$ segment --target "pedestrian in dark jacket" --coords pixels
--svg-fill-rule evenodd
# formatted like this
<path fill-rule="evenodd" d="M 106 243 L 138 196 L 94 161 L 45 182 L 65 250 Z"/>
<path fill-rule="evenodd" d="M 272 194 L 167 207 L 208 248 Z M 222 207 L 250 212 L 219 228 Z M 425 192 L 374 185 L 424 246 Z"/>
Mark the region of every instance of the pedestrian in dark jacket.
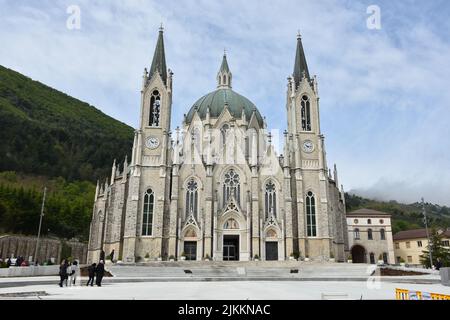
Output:
<path fill-rule="evenodd" d="M 101 259 L 98 265 L 97 264 L 96 273 L 96 285 L 100 287 L 101 285 L 102 279 L 104 275 L 104 261 L 102 260 Z"/>
<path fill-rule="evenodd" d="M 442 268 L 442 263 L 440 259 L 441 258 L 437 258 L 436 265 L 435 263 L 435 268 L 436 270 L 440 270 L 441 266 Z"/>
<path fill-rule="evenodd" d="M 110 259 L 112 263 L 114 260 L 113 261 L 114 257 L 114 253 L 115 255 L 114 249 L 113 249 L 110 254 Z"/>
<path fill-rule="evenodd" d="M 105 251 L 101 250 L 100 255 L 100 259 L 98 260 L 102 260 L 105 261 Z"/>
<path fill-rule="evenodd" d="M 88 267 L 88 273 L 89 279 L 87 283 L 87 286 L 93 286 L 94 280 L 96 269 L 96 263 L 94 263 Z"/>
<path fill-rule="evenodd" d="M 60 280 L 59 286 L 62 287 L 63 287 L 63 282 L 65 281 L 67 287 L 67 281 L 68 277 L 67 272 L 68 264 L 66 260 L 64 259 L 61 263 L 59 272 Z"/>

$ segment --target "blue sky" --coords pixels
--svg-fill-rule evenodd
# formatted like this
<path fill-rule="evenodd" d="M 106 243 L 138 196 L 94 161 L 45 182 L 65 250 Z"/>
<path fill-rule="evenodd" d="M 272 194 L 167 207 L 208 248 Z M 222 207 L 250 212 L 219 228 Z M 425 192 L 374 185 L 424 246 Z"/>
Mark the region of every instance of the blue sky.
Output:
<path fill-rule="evenodd" d="M 310 73 L 318 76 L 320 98 L 321 128 L 324 133 L 329 167 L 337 163 L 340 179 L 345 189 L 376 198 L 408 202 L 419 201 L 422 196 L 427 201 L 450 205 L 450 56 L 449 23 L 450 1 L 331 1 L 326 0 L 304 1 L 127 1 L 123 0 L 101 1 L 0 1 L 0 64 L 13 69 L 97 107 L 107 114 L 134 127 L 138 124 L 141 77 L 145 66 L 149 69 L 160 23 L 164 24 L 167 65 L 174 71 L 173 128 L 181 123 L 183 115 L 199 97 L 215 89 L 215 78 L 225 47 L 233 77 L 233 88 L 253 101 L 267 120 L 269 128 L 284 130 L 286 126 L 285 98 L 286 79 L 293 71 L 297 29 L 301 31 Z M 81 8 L 81 30 L 70 30 L 66 27 L 67 9 L 72 4 Z M 368 5 L 377 5 L 381 10 L 381 30 L 367 29 Z"/>

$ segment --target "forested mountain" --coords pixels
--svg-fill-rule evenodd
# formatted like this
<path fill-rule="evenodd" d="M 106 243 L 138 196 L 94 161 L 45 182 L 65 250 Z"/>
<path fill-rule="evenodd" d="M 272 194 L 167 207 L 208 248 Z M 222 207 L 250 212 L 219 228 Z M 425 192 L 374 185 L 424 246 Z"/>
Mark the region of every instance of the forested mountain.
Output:
<path fill-rule="evenodd" d="M 13 171 L 53 177 L 62 177 L 68 181 L 79 180 L 85 180 L 94 181 L 98 178 L 105 178 L 109 176 L 113 159 L 119 156 L 118 161 L 122 161 L 126 154 L 131 152 L 133 137 L 133 129 L 127 125 L 116 120 L 106 115 L 96 108 L 16 72 L 0 66 L 0 171 Z"/>
<path fill-rule="evenodd" d="M 113 119 L 92 106 L 9 69 L 0 66 L 0 233 L 37 234 L 44 185 L 48 188 L 42 233 L 65 238 L 75 237 L 86 241 L 88 237 L 96 180 L 110 178 L 112 162 L 114 158 L 121 162 L 127 153 L 130 154 L 133 140 L 133 129 L 125 124 Z"/>

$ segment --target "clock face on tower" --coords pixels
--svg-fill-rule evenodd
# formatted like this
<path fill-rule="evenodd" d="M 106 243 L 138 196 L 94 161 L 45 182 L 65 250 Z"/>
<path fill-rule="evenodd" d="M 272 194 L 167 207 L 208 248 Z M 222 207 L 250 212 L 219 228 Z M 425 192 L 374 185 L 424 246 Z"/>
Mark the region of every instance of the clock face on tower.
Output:
<path fill-rule="evenodd" d="M 303 143 L 303 150 L 308 153 L 311 153 L 314 149 L 314 144 L 313 142 L 309 140 L 305 140 Z"/>
<path fill-rule="evenodd" d="M 156 149 L 159 145 L 159 139 L 156 137 L 148 137 L 146 141 L 146 146 L 151 149 Z"/>

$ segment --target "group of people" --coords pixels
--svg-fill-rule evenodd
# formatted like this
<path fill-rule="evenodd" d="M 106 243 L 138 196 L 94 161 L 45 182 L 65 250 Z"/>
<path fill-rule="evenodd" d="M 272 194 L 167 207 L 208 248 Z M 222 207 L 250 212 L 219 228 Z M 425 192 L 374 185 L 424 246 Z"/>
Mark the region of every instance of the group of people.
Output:
<path fill-rule="evenodd" d="M 101 286 L 102 279 L 104 275 L 105 271 L 104 265 L 104 261 L 100 260 L 99 264 L 94 263 L 88 267 L 88 273 L 89 279 L 86 285 L 89 286 L 93 286 L 94 280 L 95 277 L 95 282 L 97 286 Z"/>
<path fill-rule="evenodd" d="M 74 286 L 78 277 L 80 276 L 80 269 L 76 260 L 71 263 L 69 263 L 65 258 L 61 263 L 59 270 L 59 274 L 60 278 L 59 286 L 62 287 L 65 283 L 65 286 Z M 94 263 L 88 267 L 88 273 L 89 279 L 86 285 L 89 286 L 93 286 L 95 278 L 95 284 L 100 287 L 105 271 L 104 265 L 104 261 L 100 260 L 98 264 Z"/>
<path fill-rule="evenodd" d="M 61 263 L 59 273 L 60 279 L 59 286 L 62 287 L 64 283 L 67 288 L 68 284 L 69 286 L 73 286 L 76 284 L 76 280 L 79 275 L 80 271 L 77 260 L 72 262 L 73 263 L 69 263 L 65 258 Z"/>
<path fill-rule="evenodd" d="M 29 262 L 25 260 L 25 258 L 21 256 L 20 256 L 16 258 L 14 264 L 13 261 L 11 258 L 9 258 L 6 260 L 6 267 L 8 268 L 11 266 L 23 267 L 24 266 L 29 266 Z M 0 262 L 4 262 L 1 260 L 0 258 Z"/>

